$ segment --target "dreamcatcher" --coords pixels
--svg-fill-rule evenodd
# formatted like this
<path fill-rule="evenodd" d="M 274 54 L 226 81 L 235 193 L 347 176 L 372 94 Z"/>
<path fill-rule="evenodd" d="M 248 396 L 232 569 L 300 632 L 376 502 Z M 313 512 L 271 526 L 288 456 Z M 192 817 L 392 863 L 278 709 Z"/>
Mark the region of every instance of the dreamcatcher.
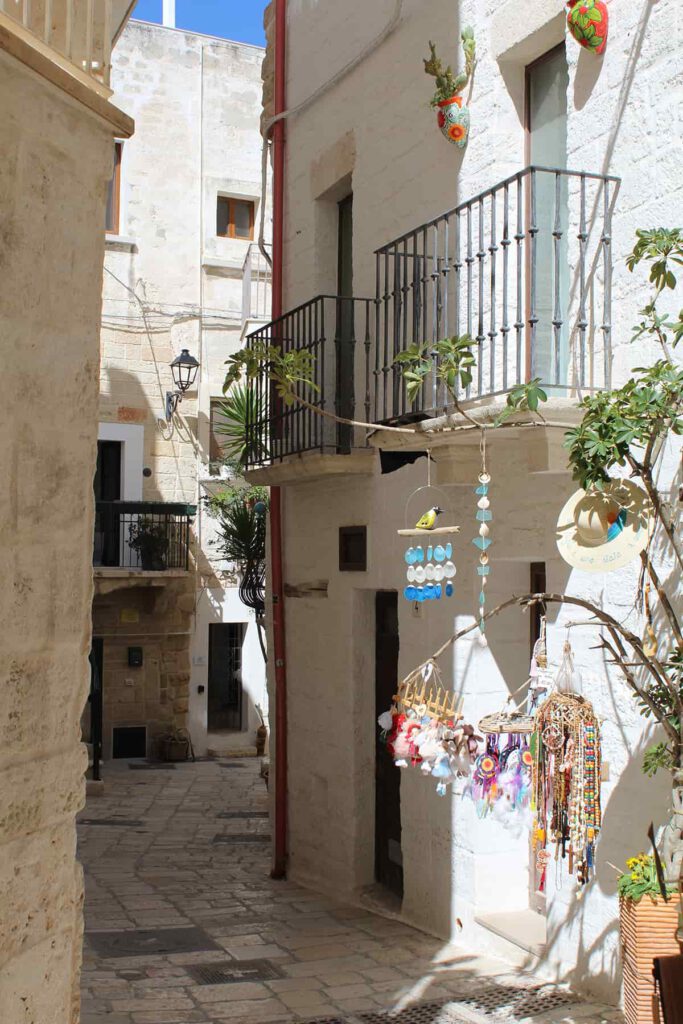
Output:
<path fill-rule="evenodd" d="M 545 892 L 548 866 L 553 857 L 550 848 L 554 843 L 554 857 L 557 862 L 566 859 L 569 875 L 576 874 L 579 885 L 585 885 L 590 879 L 595 861 L 595 846 L 601 823 L 600 785 L 601 777 L 600 725 L 590 702 L 570 689 L 578 680 L 569 643 L 565 643 L 563 664 L 558 674 L 557 689 L 539 707 L 535 716 L 536 727 L 532 740 L 533 770 L 532 806 L 535 813 L 533 836 L 539 892 Z"/>

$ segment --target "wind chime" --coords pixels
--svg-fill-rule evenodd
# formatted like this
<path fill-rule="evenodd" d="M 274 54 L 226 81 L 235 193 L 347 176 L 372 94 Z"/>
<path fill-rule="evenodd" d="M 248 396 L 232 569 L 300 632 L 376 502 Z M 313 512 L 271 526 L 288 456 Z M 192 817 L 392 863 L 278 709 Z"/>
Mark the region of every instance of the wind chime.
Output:
<path fill-rule="evenodd" d="M 601 824 L 600 786 L 601 782 L 600 725 L 590 702 L 574 693 L 561 690 L 558 684 L 558 690 L 550 695 L 537 710 L 532 745 L 533 765 L 532 806 L 535 816 L 533 839 L 538 877 L 538 892 L 546 891 L 548 867 L 553 858 L 551 848 L 554 843 L 554 857 L 559 871 L 560 861 L 566 860 L 569 874 L 575 875 L 580 886 L 587 884 L 591 877 L 595 862 L 595 847 Z M 571 648 L 567 642 L 563 664 L 558 677 L 569 679 L 574 675 Z"/>
<path fill-rule="evenodd" d="M 479 607 L 479 623 L 480 641 L 483 646 L 487 646 L 487 640 L 485 635 L 486 625 L 486 588 L 490 571 L 488 549 L 491 544 L 489 524 L 492 520 L 493 516 L 490 510 L 490 500 L 488 496 L 491 477 L 487 469 L 486 458 L 486 431 L 482 429 L 480 448 L 482 462 L 481 471 L 478 478 L 479 484 L 475 491 L 477 498 L 477 508 L 476 519 L 479 524 L 478 535 L 472 542 L 480 552 L 477 573 L 480 578 Z"/>
<path fill-rule="evenodd" d="M 457 571 L 453 558 L 453 544 L 449 538 L 460 532 L 460 526 L 437 526 L 439 518 L 447 510 L 436 501 L 417 521 L 414 527 L 397 530 L 399 536 L 412 539 L 403 556 L 406 567 L 406 584 L 403 590 L 403 596 L 407 601 L 419 603 L 453 597 L 454 592 L 454 580 Z M 427 451 L 427 483 L 417 488 L 406 500 L 405 521 L 407 525 L 409 505 L 417 495 L 429 491 L 432 498 L 437 497 L 446 502 L 446 494 L 431 483 L 431 454 Z"/>

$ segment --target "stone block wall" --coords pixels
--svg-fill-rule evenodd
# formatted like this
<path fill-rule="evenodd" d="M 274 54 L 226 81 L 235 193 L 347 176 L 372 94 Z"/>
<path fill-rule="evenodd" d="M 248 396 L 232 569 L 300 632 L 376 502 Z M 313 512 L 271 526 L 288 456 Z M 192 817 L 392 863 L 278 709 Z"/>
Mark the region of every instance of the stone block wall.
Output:
<path fill-rule="evenodd" d="M 93 609 L 93 637 L 103 637 L 103 755 L 106 760 L 112 756 L 113 732 L 114 727 L 147 726 L 147 755 L 158 756 L 158 738 L 173 728 L 186 726 L 189 705 L 190 653 L 194 604 L 194 577 L 188 577 L 156 581 L 160 586 L 107 590 L 107 580 L 98 580 Z M 143 648 L 143 665 L 137 668 L 128 666 L 128 649 L 131 645 Z"/>
<path fill-rule="evenodd" d="M 101 300 L 105 190 L 111 171 L 112 130 L 105 123 L 2 51 L 0 55 L 0 126 L 3 155 L 0 164 L 0 334 L 3 362 L 3 441 L 0 453 L 1 614 L 4 625 L 0 639 L 0 1016 L 4 1024 L 63 1024 L 76 1020 L 81 940 L 82 876 L 76 861 L 75 813 L 83 803 L 86 754 L 80 739 L 79 720 L 89 686 L 90 609 L 92 593 L 93 480 L 96 450 L 99 346 L 98 327 Z"/>

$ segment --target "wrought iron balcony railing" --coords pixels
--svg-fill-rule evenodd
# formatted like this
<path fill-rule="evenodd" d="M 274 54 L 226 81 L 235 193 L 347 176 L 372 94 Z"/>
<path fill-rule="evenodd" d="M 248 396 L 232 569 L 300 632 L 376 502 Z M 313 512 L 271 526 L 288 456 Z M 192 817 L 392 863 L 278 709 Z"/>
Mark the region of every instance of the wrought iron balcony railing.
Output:
<path fill-rule="evenodd" d="M 303 403 L 285 407 L 264 377 L 255 387 L 252 422 L 248 424 L 248 464 L 254 466 L 310 450 L 347 452 L 366 443 L 364 430 L 323 420 L 326 413 L 380 424 L 438 415 L 454 405 L 434 369 L 423 383 L 415 401 L 409 403 L 396 356 L 417 344 L 436 359 L 435 343 L 446 337 L 468 334 L 473 340 L 476 363 L 471 384 L 457 397 L 464 402 L 504 394 L 518 384 L 539 376 L 552 395 L 570 398 L 611 386 L 611 218 L 620 179 L 611 176 L 532 166 L 525 169 L 376 251 L 376 295 L 375 300 L 319 296 L 250 335 L 246 343 L 265 342 L 290 350 L 307 350 L 314 359 L 314 388 L 302 388 Z"/>
<path fill-rule="evenodd" d="M 106 501 L 97 501 L 93 558 L 94 566 L 146 571 L 158 571 L 189 568 L 190 528 L 192 518 L 196 513 L 196 506 L 179 503 Z"/>
<path fill-rule="evenodd" d="M 243 266 L 242 287 L 242 322 L 251 319 L 268 319 L 271 314 L 272 288 L 272 270 L 258 244 L 252 243 L 248 249 Z M 266 249 L 270 250 L 271 246 L 267 244 Z"/>
<path fill-rule="evenodd" d="M 40 46 L 69 62 L 72 67 L 85 74 L 98 86 L 108 87 L 109 82 L 111 62 L 112 34 L 114 30 L 112 19 L 112 0 L 0 0 L 0 16 L 5 16 L 18 32 L 24 32 Z M 117 23 L 121 17 L 121 12 L 117 12 Z M 107 87 L 104 94 L 111 95 Z"/>
<path fill-rule="evenodd" d="M 566 396 L 609 386 L 611 357 L 611 215 L 619 179 L 610 176 L 531 166 L 376 251 L 377 291 L 373 411 L 377 422 L 393 421 L 415 411 L 424 415 L 447 410 L 450 400 L 434 373 L 426 379 L 416 402 L 411 407 L 394 357 L 412 344 L 425 345 L 428 351 L 441 338 L 467 334 L 476 342 L 476 370 L 462 400 L 494 396 L 536 376 L 554 393 Z"/>
<path fill-rule="evenodd" d="M 373 299 L 318 296 L 249 335 L 246 345 L 265 344 L 281 347 L 283 351 L 304 350 L 312 356 L 311 370 L 313 387 L 306 385 L 299 389 L 300 402 L 287 406 L 275 392 L 265 375 L 255 382 L 247 427 L 247 464 L 252 467 L 307 451 L 347 453 L 353 448 L 365 444 L 364 430 L 336 422 L 333 417 L 367 420 L 370 413 L 371 389 L 371 333 L 375 312 Z M 362 400 L 356 400 L 357 387 L 362 389 Z"/>

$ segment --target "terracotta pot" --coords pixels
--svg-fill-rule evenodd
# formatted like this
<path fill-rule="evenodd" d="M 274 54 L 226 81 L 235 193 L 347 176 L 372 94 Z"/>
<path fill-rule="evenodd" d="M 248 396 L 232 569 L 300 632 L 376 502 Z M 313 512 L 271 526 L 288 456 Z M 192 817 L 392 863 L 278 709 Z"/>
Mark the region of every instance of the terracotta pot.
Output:
<path fill-rule="evenodd" d="M 456 95 L 449 99 L 440 101 L 437 105 L 437 121 L 440 129 L 445 138 L 460 148 L 464 148 L 468 141 L 470 122 L 470 115 L 469 108 L 463 104 L 462 96 Z"/>
<path fill-rule="evenodd" d="M 263 756 L 265 749 L 265 745 L 268 734 L 267 727 L 264 725 L 260 725 L 257 731 L 256 738 L 256 746 L 257 756 Z"/>
<path fill-rule="evenodd" d="M 569 11 L 567 17 L 568 30 L 580 45 L 598 55 L 603 53 L 607 44 L 608 30 L 608 10 L 603 0 L 568 0 Z"/>
<path fill-rule="evenodd" d="M 658 897 L 654 902 L 646 895 L 638 904 L 627 898 L 620 901 L 620 938 L 623 968 L 624 992 L 624 1012 L 626 1024 L 663 1024 L 659 1002 L 655 992 L 652 970 L 654 957 L 679 954 L 680 946 L 676 938 L 679 906 L 679 899 L 672 899 L 667 902 Z"/>

